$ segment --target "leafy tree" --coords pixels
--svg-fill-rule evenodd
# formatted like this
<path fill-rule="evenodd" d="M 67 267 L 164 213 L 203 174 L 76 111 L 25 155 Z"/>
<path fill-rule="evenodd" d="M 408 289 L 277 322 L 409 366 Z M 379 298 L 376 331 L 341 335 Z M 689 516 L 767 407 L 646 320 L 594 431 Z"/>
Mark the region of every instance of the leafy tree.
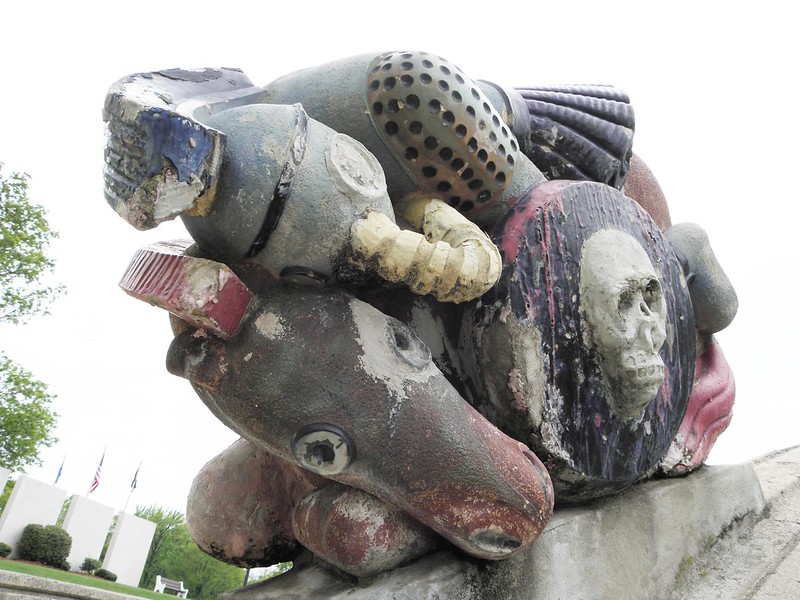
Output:
<path fill-rule="evenodd" d="M 47 385 L 34 379 L 29 372 L 9 359 L 4 353 L 0 352 L 0 465 L 15 471 L 40 462 L 38 456 L 41 447 L 49 447 L 58 440 L 50 433 L 55 424 L 57 415 L 49 408 L 54 396 L 47 392 Z"/>
<path fill-rule="evenodd" d="M 61 286 L 49 287 L 41 285 L 40 280 L 45 273 L 53 269 L 54 263 L 44 253 L 56 233 L 49 228 L 44 208 L 28 201 L 28 175 L 13 172 L 6 177 L 0 162 L 0 323 L 20 324 L 36 313 L 46 313 L 49 303 L 64 290 Z M 33 378 L 31 373 L 15 363 L 0 350 L 0 465 L 16 471 L 40 462 L 38 456 L 40 448 L 50 446 L 57 441 L 50 433 L 57 415 L 48 407 L 54 396 L 47 393 L 47 386 Z"/>
<path fill-rule="evenodd" d="M 54 263 L 45 252 L 51 240 L 57 237 L 57 233 L 50 229 L 43 206 L 30 203 L 28 199 L 28 174 L 13 172 L 6 178 L 3 173 L 3 163 L 0 162 L 0 322 L 21 323 L 34 314 L 46 313 L 49 304 L 64 288 L 42 286 L 39 279 L 54 268 Z"/>
<path fill-rule="evenodd" d="M 244 570 L 240 568 L 224 563 L 212 557 L 200 550 L 190 537 L 185 524 L 178 531 L 183 539 L 183 544 L 179 547 L 166 566 L 171 578 L 183 581 L 185 586 L 189 589 L 191 597 L 201 600 L 213 600 L 223 593 L 243 586 Z"/>
<path fill-rule="evenodd" d="M 79 568 L 80 571 L 89 574 L 94 574 L 102 565 L 101 561 L 97 559 L 90 557 L 86 557 L 82 563 Z"/>
<path fill-rule="evenodd" d="M 243 569 L 226 564 L 202 552 L 190 538 L 184 515 L 178 511 L 170 511 L 158 506 L 137 507 L 136 515 L 156 523 L 156 530 L 140 583 L 140 587 L 152 589 L 158 574 L 184 582 L 185 587 L 189 589 L 191 597 L 200 600 L 212 600 L 222 593 L 242 586 L 244 572 Z"/>
<path fill-rule="evenodd" d="M 5 509 L 16 482 L 16 480 L 9 478 L 6 483 L 4 488 L 0 496 L 0 512 Z"/>
<path fill-rule="evenodd" d="M 140 581 L 140 587 L 153 589 L 157 575 L 167 575 L 164 571 L 165 562 L 168 557 L 181 542 L 179 535 L 176 531 L 181 527 L 185 527 L 185 517 L 181 512 L 174 510 L 170 511 L 159 506 L 153 505 L 144 507 L 137 507 L 134 515 L 156 523 L 156 529 L 150 549 Z"/>
<path fill-rule="evenodd" d="M 253 585 L 278 576 L 290 570 L 293 566 L 293 562 L 282 562 L 263 569 L 259 568 L 260 573 L 254 576 L 251 572 L 246 585 Z"/>

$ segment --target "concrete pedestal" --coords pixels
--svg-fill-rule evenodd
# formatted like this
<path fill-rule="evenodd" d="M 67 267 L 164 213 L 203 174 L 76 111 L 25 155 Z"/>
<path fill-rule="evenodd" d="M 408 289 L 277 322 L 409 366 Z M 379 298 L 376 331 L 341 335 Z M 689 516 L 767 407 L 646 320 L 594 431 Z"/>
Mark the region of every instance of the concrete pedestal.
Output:
<path fill-rule="evenodd" d="M 36 480 L 24 475 L 20 475 L 17 480 L 0 520 L 0 541 L 7 543 L 12 547 L 11 559 L 17 557 L 16 547 L 25 527 L 29 524 L 50 525 L 55 524 L 57 520 L 66 497 L 65 491 L 48 484 Z"/>
<path fill-rule="evenodd" d="M 73 571 L 78 571 L 85 558 L 99 559 L 106 538 L 108 534 L 115 510 L 111 507 L 103 505 L 78 495 L 74 495 L 71 499 L 70 506 L 64 521 L 63 528 L 73 538 L 70 553 L 67 559 Z"/>
<path fill-rule="evenodd" d="M 102 567 L 117 575 L 117 582 L 132 586 L 138 586 L 156 528 L 155 523 L 127 513 L 120 513 Z"/>
<path fill-rule="evenodd" d="M 277 578 L 224 595 L 229 600 L 299 600 L 309 598 L 352 600 L 398 600 L 407 598 L 549 600 L 559 598 L 601 599 L 606 598 L 668 598 L 680 571 L 697 556 L 713 544 L 725 529 L 744 520 L 757 521 L 764 509 L 764 498 L 753 465 L 705 467 L 685 478 L 653 481 L 638 485 L 622 495 L 596 502 L 587 507 L 559 509 L 530 552 L 505 561 L 493 562 L 473 560 L 454 550 L 441 551 L 393 572 L 364 581 L 349 580 L 314 562 L 299 567 Z"/>

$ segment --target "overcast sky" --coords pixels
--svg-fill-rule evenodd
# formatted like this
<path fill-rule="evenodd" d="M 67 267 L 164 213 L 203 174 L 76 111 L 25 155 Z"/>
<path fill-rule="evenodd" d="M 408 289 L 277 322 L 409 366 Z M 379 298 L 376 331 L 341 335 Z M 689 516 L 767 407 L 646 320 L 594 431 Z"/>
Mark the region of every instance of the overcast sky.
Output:
<path fill-rule="evenodd" d="M 238 2 L 91 3 L 6 2 L 1 13 L 0 54 L 5 74 L 0 89 L 0 162 L 31 175 L 30 199 L 47 207 L 51 225 L 61 233 L 50 254 L 58 261 L 54 280 L 66 284 L 69 293 L 52 307 L 52 314 L 20 327 L 0 326 L 0 348 L 46 383 L 57 398 L 59 444 L 42 453 L 43 465 L 28 474 L 50 484 L 66 456 L 61 486 L 71 493 L 85 494 L 103 452 L 107 448 L 101 483 L 92 498 L 122 510 L 135 469 L 142 460 L 139 484 L 129 505 L 158 504 L 184 511 L 190 482 L 201 466 L 238 437 L 212 418 L 185 380 L 167 374 L 163 360 L 171 338 L 166 313 L 127 297 L 116 285 L 135 250 L 148 242 L 186 236 L 178 222 L 145 233 L 136 232 L 107 206 L 102 195 L 103 99 L 110 84 L 127 74 L 168 68 L 239 67 L 259 86 L 297 69 L 364 52 L 407 49 L 436 52 L 472 76 L 514 86 L 567 83 L 611 83 L 629 92 L 638 118 L 634 149 L 657 175 L 669 201 L 673 222 L 694 221 L 708 230 L 715 252 L 739 293 L 740 310 L 732 326 L 717 336 L 737 378 L 734 422 L 716 445 L 710 463 L 740 462 L 775 449 L 800 444 L 798 396 L 795 386 L 798 326 L 793 299 L 796 293 L 798 192 L 795 184 L 800 133 L 797 116 L 798 58 L 796 23 L 777 2 L 719 2 L 470 3 L 325 3 L 274 2 L 248 5 Z"/>

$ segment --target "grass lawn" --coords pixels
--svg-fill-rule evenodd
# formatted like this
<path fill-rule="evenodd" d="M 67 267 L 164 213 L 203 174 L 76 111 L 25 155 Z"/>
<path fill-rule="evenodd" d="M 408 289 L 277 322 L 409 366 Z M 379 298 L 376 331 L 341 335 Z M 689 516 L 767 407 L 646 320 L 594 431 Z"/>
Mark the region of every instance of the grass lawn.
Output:
<path fill-rule="evenodd" d="M 97 588 L 114 592 L 159 600 L 166 600 L 164 595 L 152 591 L 113 582 L 104 579 L 82 574 L 50 568 L 39 564 L 0 558 L 0 569 L 13 572 L 47 578 L 84 586 Z M 166 594 L 167 598 L 172 597 Z"/>

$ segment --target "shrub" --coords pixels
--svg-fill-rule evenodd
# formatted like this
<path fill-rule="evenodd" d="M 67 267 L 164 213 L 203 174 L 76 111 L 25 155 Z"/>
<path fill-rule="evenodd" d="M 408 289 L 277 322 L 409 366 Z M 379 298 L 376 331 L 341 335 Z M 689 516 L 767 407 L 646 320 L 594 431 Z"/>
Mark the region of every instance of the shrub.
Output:
<path fill-rule="evenodd" d="M 21 559 L 28 560 L 66 570 L 70 568 L 66 560 L 70 550 L 72 540 L 70 535 L 62 529 L 54 525 L 43 526 L 36 524 L 29 524 L 24 529 L 18 545 L 19 554 Z"/>
<path fill-rule="evenodd" d="M 4 558 L 8 556 L 11 552 L 12 550 L 11 546 L 6 543 L 2 542 L 0 542 L 0 557 Z"/>
<path fill-rule="evenodd" d="M 18 552 L 22 560 L 31 560 L 37 562 L 43 551 L 43 526 L 36 524 L 30 524 L 26 526 L 18 543 Z"/>
<path fill-rule="evenodd" d="M 112 582 L 117 580 L 117 575 L 103 568 L 99 568 L 94 574 L 96 576 L 107 580 Z"/>
<path fill-rule="evenodd" d="M 101 567 L 101 562 L 97 559 L 86 557 L 81 565 L 80 564 L 79 570 L 85 573 L 92 574 L 96 571 Z"/>

